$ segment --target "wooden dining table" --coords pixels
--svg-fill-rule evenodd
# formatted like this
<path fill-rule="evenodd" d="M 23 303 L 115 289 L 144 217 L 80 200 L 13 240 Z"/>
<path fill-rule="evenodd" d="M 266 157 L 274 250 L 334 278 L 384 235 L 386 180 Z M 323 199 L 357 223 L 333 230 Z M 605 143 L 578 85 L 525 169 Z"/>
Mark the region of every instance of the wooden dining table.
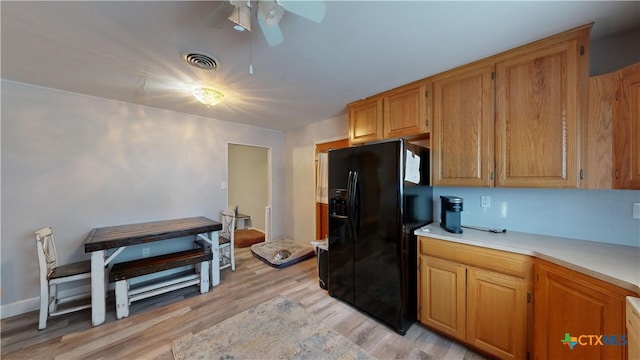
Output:
<path fill-rule="evenodd" d="M 191 236 L 205 241 L 211 245 L 213 256 L 210 267 L 211 271 L 210 283 L 213 287 L 220 283 L 218 231 L 222 230 L 222 223 L 203 217 L 190 217 L 190 218 L 156 221 L 104 227 L 94 228 L 85 239 L 85 253 L 91 253 L 91 286 L 92 308 L 92 325 L 96 326 L 105 322 L 106 312 L 106 296 L 108 267 L 119 254 L 129 246 L 170 239 L 174 239 Z"/>

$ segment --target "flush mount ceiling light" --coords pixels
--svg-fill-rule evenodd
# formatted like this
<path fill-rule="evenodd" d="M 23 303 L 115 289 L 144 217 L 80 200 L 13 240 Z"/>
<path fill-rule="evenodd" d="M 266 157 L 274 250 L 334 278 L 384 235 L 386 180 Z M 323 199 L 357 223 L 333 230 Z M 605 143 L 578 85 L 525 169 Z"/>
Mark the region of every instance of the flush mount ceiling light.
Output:
<path fill-rule="evenodd" d="M 195 98 L 200 102 L 208 106 L 213 106 L 221 102 L 224 98 L 224 94 L 216 89 L 205 87 L 194 87 L 191 91 Z"/>

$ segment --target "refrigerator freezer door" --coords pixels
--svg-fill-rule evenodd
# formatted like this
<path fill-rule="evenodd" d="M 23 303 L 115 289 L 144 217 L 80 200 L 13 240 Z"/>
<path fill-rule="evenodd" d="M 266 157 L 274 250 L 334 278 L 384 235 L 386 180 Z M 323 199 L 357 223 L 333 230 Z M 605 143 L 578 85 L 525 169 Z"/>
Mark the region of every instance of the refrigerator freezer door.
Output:
<path fill-rule="evenodd" d="M 349 204 L 350 195 L 349 191 L 353 168 L 353 149 L 348 148 L 329 151 L 329 197 L 330 207 L 335 204 L 334 210 L 330 211 L 329 216 L 328 247 L 328 290 L 330 295 L 352 304 L 354 303 L 354 287 L 353 240 L 352 236 L 353 230 L 349 216 L 351 211 Z"/>

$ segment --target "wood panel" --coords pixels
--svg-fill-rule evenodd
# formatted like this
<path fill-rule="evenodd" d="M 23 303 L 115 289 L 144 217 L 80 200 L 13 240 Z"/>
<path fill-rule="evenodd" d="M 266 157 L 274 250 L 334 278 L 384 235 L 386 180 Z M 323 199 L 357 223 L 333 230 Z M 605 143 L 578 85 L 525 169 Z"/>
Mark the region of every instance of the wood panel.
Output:
<path fill-rule="evenodd" d="M 467 270 L 467 341 L 475 347 L 504 359 L 521 359 L 526 358 L 527 320 L 527 282 L 523 279 L 476 268 L 470 266 Z"/>
<path fill-rule="evenodd" d="M 216 221 L 203 217 L 188 218 L 158 221 L 112 226 L 92 229 L 84 242 L 85 252 L 89 252 L 145 243 L 217 231 L 222 230 L 222 224 Z"/>
<path fill-rule="evenodd" d="M 533 269 L 533 259 L 529 256 L 503 251 L 456 243 L 449 241 L 430 238 L 421 236 L 419 239 L 420 253 L 423 253 L 461 263 L 527 279 L 531 276 Z"/>
<path fill-rule="evenodd" d="M 492 174 L 494 163 L 494 111 L 492 71 L 493 73 L 493 64 L 480 63 L 447 72 L 434 77 L 433 82 L 434 101 L 433 108 L 432 142 L 433 184 L 437 186 L 493 186 Z"/>
<path fill-rule="evenodd" d="M 570 349 L 568 345 L 562 342 L 568 332 L 573 338 L 582 335 L 618 335 L 625 334 L 624 323 L 624 306 L 625 296 L 634 294 L 626 290 L 537 258 L 535 264 L 535 292 L 536 296 L 535 307 L 535 359 L 624 359 L 624 346 L 608 346 L 586 345 L 586 340 Z"/>
<path fill-rule="evenodd" d="M 383 130 L 384 138 L 396 138 L 406 136 L 410 136 L 427 133 L 428 129 L 427 106 L 427 80 L 407 85 L 387 92 L 383 95 L 384 101 L 383 105 L 384 115 Z"/>
<path fill-rule="evenodd" d="M 614 120 L 614 155 L 615 159 L 614 174 L 614 187 L 621 189 L 640 189 L 640 63 L 632 66 L 622 69 L 620 73 L 620 84 L 618 90 L 619 95 L 617 111 Z"/>
<path fill-rule="evenodd" d="M 377 96 L 356 102 L 349 105 L 349 139 L 351 144 L 358 144 L 382 139 L 383 135 L 383 101 L 381 96 Z"/>
<path fill-rule="evenodd" d="M 587 134 L 587 140 L 585 145 L 587 148 L 584 188 L 601 189 L 612 189 L 612 173 L 611 173 L 613 157 L 612 143 L 613 135 L 613 123 L 614 109 L 616 105 L 616 98 L 617 72 L 606 74 L 589 78 L 589 105 L 588 118 L 586 130 Z"/>
<path fill-rule="evenodd" d="M 579 175 L 579 159 L 578 148 L 580 137 L 580 84 L 581 76 L 577 38 L 557 43 L 536 51 L 512 56 L 496 64 L 496 154 L 497 186 L 510 187 L 577 187 Z"/>
<path fill-rule="evenodd" d="M 466 270 L 465 266 L 449 261 L 432 257 L 420 255 L 420 267 L 421 271 L 420 278 L 420 319 L 422 323 L 457 339 L 464 341 L 466 334 Z"/>

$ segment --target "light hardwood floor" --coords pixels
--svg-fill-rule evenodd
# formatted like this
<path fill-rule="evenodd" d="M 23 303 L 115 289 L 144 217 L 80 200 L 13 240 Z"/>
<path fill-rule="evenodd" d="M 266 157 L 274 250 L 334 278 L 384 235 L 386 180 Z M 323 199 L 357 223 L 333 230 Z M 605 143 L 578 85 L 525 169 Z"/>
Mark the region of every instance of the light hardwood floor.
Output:
<path fill-rule="evenodd" d="M 129 318 L 116 320 L 113 301 L 107 301 L 107 319 L 105 324 L 92 328 L 90 309 L 49 319 L 47 329 L 37 331 L 38 315 L 37 311 L 1 320 L 1 359 L 173 359 L 171 349 L 172 341 L 190 333 L 197 333 L 216 323 L 276 296 L 281 295 L 295 301 L 322 322 L 350 339 L 378 359 L 486 359 L 482 355 L 426 329 L 416 322 L 403 337 L 352 307 L 329 296 L 327 292 L 319 287 L 315 258 L 281 269 L 272 268 L 252 256 L 249 248 L 236 249 L 236 272 L 231 272 L 229 268 L 222 271 L 221 284 L 205 294 L 199 294 L 198 289 L 194 287 L 133 303 Z"/>

